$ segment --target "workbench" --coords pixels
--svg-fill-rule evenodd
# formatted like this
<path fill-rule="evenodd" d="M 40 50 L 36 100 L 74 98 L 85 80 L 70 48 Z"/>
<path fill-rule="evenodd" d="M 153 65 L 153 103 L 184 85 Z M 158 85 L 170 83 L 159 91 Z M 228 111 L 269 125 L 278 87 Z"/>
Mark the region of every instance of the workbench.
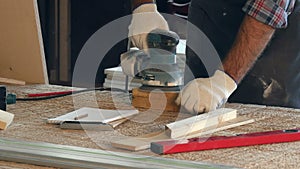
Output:
<path fill-rule="evenodd" d="M 119 92 L 113 100 L 111 92 L 105 91 L 92 91 L 49 100 L 37 101 L 19 101 L 13 105 L 8 105 L 8 112 L 15 114 L 15 119 L 6 131 L 0 131 L 0 137 L 28 141 L 35 141 L 74 146 L 97 149 L 106 149 L 114 151 L 126 151 L 112 148 L 109 141 L 125 135 L 134 137 L 162 130 L 166 124 L 176 120 L 177 114 L 173 112 L 164 112 L 161 114 L 155 114 L 155 112 L 149 112 L 141 113 L 139 121 L 131 120 L 124 123 L 119 126 L 112 132 L 95 133 L 81 130 L 65 130 L 61 129 L 56 125 L 46 123 L 46 119 L 56 117 L 70 112 L 79 107 L 95 107 L 95 105 L 102 109 L 131 108 L 130 104 L 125 98 L 129 95 Z M 245 147 L 224 149 L 204 151 L 157 156 L 164 158 L 171 158 L 183 160 L 198 161 L 215 165 L 221 165 L 245 168 L 300 168 L 300 142 L 276 144 Z M 244 133 L 296 128 L 300 126 L 300 110 L 289 108 L 262 106 L 264 105 L 252 105 L 233 103 L 227 103 L 226 107 L 237 109 L 239 115 L 257 120 L 250 124 L 215 133 L 214 135 L 225 135 L 227 136 Z M 30 85 L 26 86 L 7 86 L 8 92 L 16 93 L 18 97 L 23 97 L 30 93 L 34 93 L 54 91 L 70 90 L 69 87 L 50 85 Z M 50 168 L 12 162 L 0 161 L 0 168 Z M 148 150 L 146 151 L 138 152 L 136 154 L 155 155 Z M 92 94 L 96 98 L 97 104 L 90 99 Z M 149 117 L 154 119 L 154 121 L 149 121 Z M 76 103 L 73 101 L 76 96 Z"/>

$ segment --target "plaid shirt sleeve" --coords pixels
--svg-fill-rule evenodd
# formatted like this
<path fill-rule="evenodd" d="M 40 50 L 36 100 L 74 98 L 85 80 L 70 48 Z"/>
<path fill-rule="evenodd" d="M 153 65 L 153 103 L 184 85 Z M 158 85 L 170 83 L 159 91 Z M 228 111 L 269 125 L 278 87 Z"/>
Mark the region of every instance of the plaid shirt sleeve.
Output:
<path fill-rule="evenodd" d="M 291 13 L 294 7 L 295 1 L 296 0 L 248 0 L 243 8 L 243 11 L 247 13 L 249 15 L 255 18 L 259 21 L 271 26 L 275 28 L 283 28 L 287 27 L 288 23 L 287 19 L 289 14 Z"/>

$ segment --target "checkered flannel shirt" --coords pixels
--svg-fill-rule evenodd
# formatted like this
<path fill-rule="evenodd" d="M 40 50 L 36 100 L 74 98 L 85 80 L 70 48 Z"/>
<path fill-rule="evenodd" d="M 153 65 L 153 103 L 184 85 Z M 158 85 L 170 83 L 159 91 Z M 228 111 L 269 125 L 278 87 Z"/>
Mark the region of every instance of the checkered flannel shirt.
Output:
<path fill-rule="evenodd" d="M 249 15 L 255 18 L 259 21 L 271 26 L 275 28 L 283 28 L 287 27 L 288 22 L 287 20 L 288 16 L 292 11 L 294 7 L 295 1 L 296 0 L 248 0 L 244 7 L 243 6 L 243 11 L 247 13 Z"/>

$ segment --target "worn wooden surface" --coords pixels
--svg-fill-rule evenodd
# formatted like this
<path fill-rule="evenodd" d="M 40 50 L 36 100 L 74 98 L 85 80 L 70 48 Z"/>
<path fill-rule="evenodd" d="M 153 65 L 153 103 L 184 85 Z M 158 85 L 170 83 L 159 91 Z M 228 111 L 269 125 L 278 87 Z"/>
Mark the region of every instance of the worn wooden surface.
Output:
<path fill-rule="evenodd" d="M 50 100 L 23 102 L 17 102 L 17 104 L 8 106 L 8 111 L 15 114 L 15 119 L 11 126 L 5 131 L 0 131 L 0 137 L 11 138 L 15 138 L 28 141 L 40 141 L 59 144 L 85 147 L 89 148 L 104 149 L 119 151 L 110 147 L 110 141 L 123 138 L 127 136 L 137 137 L 148 133 L 160 131 L 164 129 L 164 125 L 180 118 L 188 117 L 188 114 L 180 114 L 172 112 L 159 112 L 151 110 L 140 110 L 143 112 L 138 116 L 117 127 L 115 131 L 107 131 L 103 132 L 72 130 L 61 130 L 58 126 L 44 123 L 46 119 L 58 116 L 83 106 L 97 107 L 105 109 L 127 109 L 131 108 L 129 98 L 126 94 L 118 93 L 102 92 L 98 91 L 96 92 L 89 92 Z M 287 143 L 236 148 L 175 154 L 162 156 L 162 157 L 207 162 L 245 168 L 300 168 L 300 142 L 295 142 L 291 143 Z M 237 109 L 239 116 L 247 117 L 255 119 L 255 123 L 250 124 L 236 128 L 218 132 L 213 135 L 230 135 L 242 133 L 295 128 L 300 126 L 300 110 L 287 108 L 269 107 L 254 105 L 232 104 L 226 104 L 226 107 Z M 38 85 L 40 86 L 17 86 L 19 87 L 8 86 L 8 91 L 16 93 L 19 98 L 28 93 L 55 91 L 70 89 L 59 86 Z M 43 168 L 39 166 L 34 166 L 9 162 L 0 162 L 0 168 Z M 147 151 L 142 151 L 137 154 L 155 155 Z"/>

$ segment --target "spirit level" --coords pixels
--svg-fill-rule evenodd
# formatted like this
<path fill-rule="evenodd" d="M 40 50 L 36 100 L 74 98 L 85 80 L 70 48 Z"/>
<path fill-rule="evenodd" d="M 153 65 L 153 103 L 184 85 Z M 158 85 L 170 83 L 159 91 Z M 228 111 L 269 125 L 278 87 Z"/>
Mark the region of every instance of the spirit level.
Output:
<path fill-rule="evenodd" d="M 247 134 L 243 134 L 235 136 L 219 136 L 207 138 L 195 138 L 183 140 L 175 140 L 156 142 L 152 142 L 150 148 L 152 152 L 159 154 L 168 154 L 184 152 L 197 151 L 215 149 L 227 148 L 236 147 L 247 146 L 267 144 L 280 143 L 287 142 L 300 141 L 300 127 L 299 129 L 283 130 L 272 131 L 252 133 Z"/>

